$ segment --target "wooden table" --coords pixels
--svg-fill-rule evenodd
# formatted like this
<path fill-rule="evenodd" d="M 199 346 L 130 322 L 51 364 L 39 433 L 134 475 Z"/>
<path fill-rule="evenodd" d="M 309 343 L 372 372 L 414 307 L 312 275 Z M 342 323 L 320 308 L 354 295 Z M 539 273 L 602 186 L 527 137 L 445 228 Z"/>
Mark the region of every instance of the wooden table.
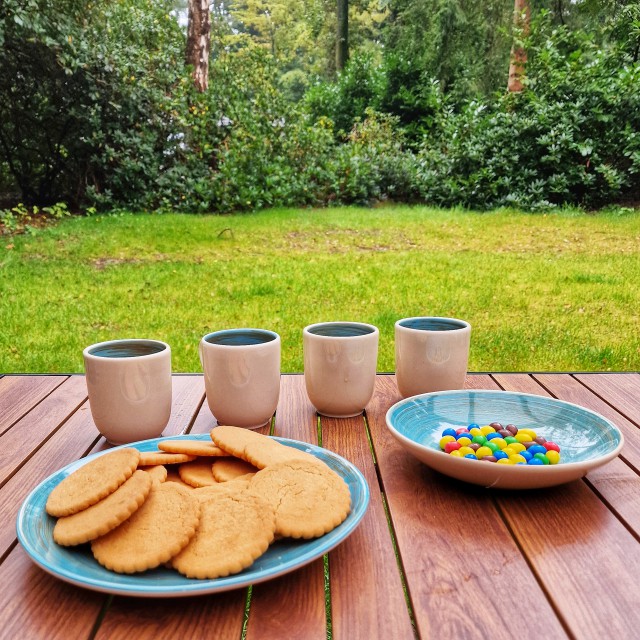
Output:
<path fill-rule="evenodd" d="M 544 374 L 472 374 L 467 377 L 468 388 L 515 390 L 560 398 L 585 406 L 610 418 L 624 433 L 626 443 L 620 457 L 581 480 L 559 487 L 525 493 L 487 490 L 442 477 L 415 460 L 395 444 L 385 426 L 385 412 L 399 397 L 393 375 L 378 375 L 375 394 L 363 418 L 319 420 L 308 401 L 301 375 L 284 375 L 274 434 L 318 444 L 347 457 L 363 471 L 371 490 L 371 503 L 363 520 L 351 536 L 328 555 L 326 584 L 323 559 L 270 582 L 221 594 L 177 599 L 142 599 L 105 595 L 61 582 L 34 565 L 16 540 L 15 522 L 20 503 L 39 482 L 69 462 L 108 446 L 96 431 L 88 407 L 84 376 L 7 375 L 0 378 L 0 507 L 2 515 L 0 550 L 0 638 L 234 638 L 339 638 L 616 638 L 640 638 L 640 374 Z M 197 375 L 175 375 L 173 413 L 165 434 L 206 433 L 215 423 L 205 402 L 203 379 Z"/>

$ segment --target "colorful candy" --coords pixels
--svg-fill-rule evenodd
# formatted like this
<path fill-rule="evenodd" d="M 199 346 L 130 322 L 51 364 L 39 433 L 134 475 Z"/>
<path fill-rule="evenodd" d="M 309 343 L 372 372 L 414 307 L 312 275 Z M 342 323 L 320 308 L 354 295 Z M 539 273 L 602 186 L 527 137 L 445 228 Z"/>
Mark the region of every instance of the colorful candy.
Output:
<path fill-rule="evenodd" d="M 500 464 L 541 466 L 559 464 L 561 455 L 559 445 L 537 435 L 534 430 L 525 428 L 520 429 L 512 424 L 503 425 L 497 421 L 482 426 L 475 423 L 470 424 L 466 427 L 444 429 L 439 440 L 440 449 L 450 455 Z"/>

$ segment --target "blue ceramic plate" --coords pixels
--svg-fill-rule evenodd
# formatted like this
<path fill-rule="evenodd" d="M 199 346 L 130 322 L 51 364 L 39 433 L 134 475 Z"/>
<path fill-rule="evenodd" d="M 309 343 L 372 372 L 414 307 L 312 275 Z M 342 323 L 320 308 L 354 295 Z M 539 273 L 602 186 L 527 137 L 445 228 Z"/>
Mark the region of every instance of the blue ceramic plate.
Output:
<path fill-rule="evenodd" d="M 161 568 L 134 575 L 117 574 L 104 568 L 95 561 L 87 544 L 72 549 L 56 545 L 52 536 L 55 519 L 46 514 L 45 505 L 50 491 L 65 477 L 88 461 L 108 451 L 101 452 L 75 462 L 58 471 L 35 488 L 23 503 L 17 518 L 17 533 L 19 541 L 33 561 L 43 569 L 58 578 L 76 585 L 101 592 L 142 597 L 169 597 L 199 595 L 221 592 L 260 583 L 295 570 L 320 557 L 335 547 L 351 534 L 366 512 L 369 500 L 369 488 L 360 471 L 348 461 L 332 452 L 306 443 L 274 437 L 282 444 L 309 452 L 327 464 L 345 480 L 351 493 L 351 511 L 344 522 L 332 531 L 317 539 L 297 541 L 286 539 L 276 542 L 250 567 L 235 575 L 211 580 L 189 579 L 172 570 Z M 161 438 L 125 445 L 134 447 L 141 451 L 155 451 Z M 210 441 L 209 434 L 175 436 L 166 440 L 179 438 Z"/>
<path fill-rule="evenodd" d="M 583 477 L 587 472 L 608 462 L 618 455 L 623 445 L 623 436 L 617 427 L 601 415 L 574 404 L 542 396 L 502 391 L 470 390 L 434 392 L 406 398 L 392 406 L 386 414 L 386 422 L 391 433 L 401 445 L 429 467 L 451 477 L 482 486 L 512 489 L 525 489 L 547 487 L 565 483 Z M 459 428 L 474 423 L 485 425 L 495 421 L 530 429 L 560 446 L 561 460 L 559 464 L 546 466 L 502 465 L 451 456 L 440 450 L 439 441 L 443 430 L 448 427 Z"/>

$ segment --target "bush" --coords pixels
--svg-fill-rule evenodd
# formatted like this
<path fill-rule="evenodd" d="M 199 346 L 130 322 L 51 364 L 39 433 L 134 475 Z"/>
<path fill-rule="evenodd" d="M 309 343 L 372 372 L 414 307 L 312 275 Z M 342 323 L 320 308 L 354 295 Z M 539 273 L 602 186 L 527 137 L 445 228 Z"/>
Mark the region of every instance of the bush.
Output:
<path fill-rule="evenodd" d="M 620 59 L 618 50 L 599 50 L 579 34 L 556 28 L 552 33 L 541 32 L 531 43 L 528 88 L 520 94 L 504 95 L 489 103 L 469 102 L 458 112 L 444 109 L 439 116 L 435 134 L 425 141 L 419 153 L 419 176 L 424 196 L 428 201 L 446 206 L 460 205 L 485 209 L 502 206 L 513 206 L 533 210 L 564 204 L 593 207 L 625 198 L 637 198 L 640 192 L 640 64 Z"/>

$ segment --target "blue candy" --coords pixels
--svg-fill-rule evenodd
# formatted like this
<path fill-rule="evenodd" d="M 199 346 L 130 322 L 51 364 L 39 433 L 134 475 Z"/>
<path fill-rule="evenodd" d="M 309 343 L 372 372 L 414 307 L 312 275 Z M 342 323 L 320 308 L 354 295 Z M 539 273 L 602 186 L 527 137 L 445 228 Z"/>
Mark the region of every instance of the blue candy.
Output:
<path fill-rule="evenodd" d="M 540 459 L 532 457 L 527 463 L 527 465 L 538 466 L 542 465 L 543 467 L 544 465 L 544 463 Z"/>
<path fill-rule="evenodd" d="M 455 438 L 457 435 L 456 431 L 452 428 L 447 428 L 445 429 L 444 429 L 441 435 L 443 436 L 441 437 L 448 436 L 452 436 Z"/>
<path fill-rule="evenodd" d="M 547 454 L 546 453 L 547 451 L 545 447 L 537 444 L 532 446 L 527 450 L 533 457 L 537 453 Z"/>

